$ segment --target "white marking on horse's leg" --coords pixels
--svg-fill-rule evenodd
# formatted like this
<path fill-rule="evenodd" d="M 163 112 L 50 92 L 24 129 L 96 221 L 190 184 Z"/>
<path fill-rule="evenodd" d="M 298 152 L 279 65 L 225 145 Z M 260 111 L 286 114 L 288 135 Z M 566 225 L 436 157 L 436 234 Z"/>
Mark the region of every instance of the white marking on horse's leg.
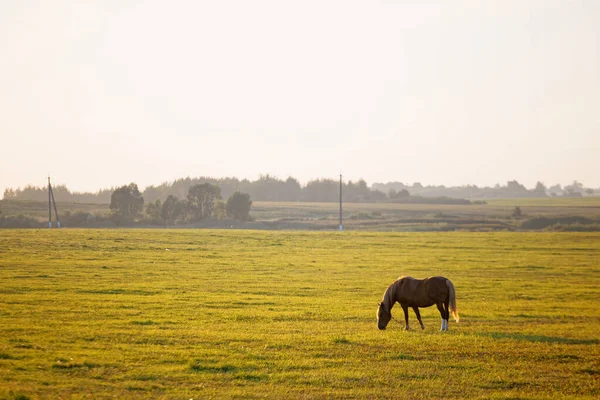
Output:
<path fill-rule="evenodd" d="M 410 327 L 408 323 L 407 323 L 404 329 L 406 331 L 410 330 Z"/>
<path fill-rule="evenodd" d="M 441 331 L 447 331 L 448 329 L 448 320 L 442 319 Z"/>

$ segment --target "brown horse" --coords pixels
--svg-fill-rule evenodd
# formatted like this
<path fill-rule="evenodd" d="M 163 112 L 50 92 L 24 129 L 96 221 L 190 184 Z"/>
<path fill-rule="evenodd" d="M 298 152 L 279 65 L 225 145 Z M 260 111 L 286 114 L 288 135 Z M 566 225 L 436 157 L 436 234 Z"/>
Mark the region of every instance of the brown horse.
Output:
<path fill-rule="evenodd" d="M 381 330 L 385 329 L 390 320 L 392 319 L 391 310 L 396 302 L 400 303 L 404 313 L 406 323 L 405 330 L 409 330 L 408 313 L 408 308 L 411 307 L 414 311 L 421 326 L 421 330 L 424 328 L 418 307 L 428 307 L 436 304 L 442 319 L 441 331 L 447 331 L 450 311 L 456 322 L 460 322 L 456 306 L 456 301 L 455 288 L 451 281 L 443 277 L 431 277 L 420 280 L 409 277 L 401 277 L 390 285 L 384 294 L 382 302 L 379 305 L 377 313 L 378 327 Z"/>

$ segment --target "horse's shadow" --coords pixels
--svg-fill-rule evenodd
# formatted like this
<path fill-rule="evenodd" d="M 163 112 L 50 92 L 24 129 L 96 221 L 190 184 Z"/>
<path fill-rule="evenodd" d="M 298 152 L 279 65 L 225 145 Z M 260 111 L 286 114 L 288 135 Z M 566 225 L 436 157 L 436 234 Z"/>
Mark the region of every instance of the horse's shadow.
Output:
<path fill-rule="evenodd" d="M 488 332 L 490 333 L 481 333 L 477 335 L 481 336 L 490 337 L 494 339 L 509 339 L 521 341 L 525 341 L 539 343 L 568 344 L 575 345 L 592 345 L 600 343 L 599 339 L 578 339 L 561 337 L 515 333 Z"/>

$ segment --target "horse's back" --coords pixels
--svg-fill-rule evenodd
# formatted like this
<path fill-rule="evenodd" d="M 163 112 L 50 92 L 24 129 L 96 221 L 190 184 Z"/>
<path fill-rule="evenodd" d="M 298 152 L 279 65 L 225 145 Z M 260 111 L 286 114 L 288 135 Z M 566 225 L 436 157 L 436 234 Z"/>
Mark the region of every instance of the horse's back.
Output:
<path fill-rule="evenodd" d="M 436 285 L 446 285 L 447 278 L 440 276 L 433 276 L 425 279 L 423 280 L 432 283 Z"/>
<path fill-rule="evenodd" d="M 445 301 L 447 298 L 449 293 L 449 289 L 447 283 L 447 278 L 439 276 L 435 276 L 424 279 L 424 282 L 428 296 L 432 300 L 436 303 Z"/>

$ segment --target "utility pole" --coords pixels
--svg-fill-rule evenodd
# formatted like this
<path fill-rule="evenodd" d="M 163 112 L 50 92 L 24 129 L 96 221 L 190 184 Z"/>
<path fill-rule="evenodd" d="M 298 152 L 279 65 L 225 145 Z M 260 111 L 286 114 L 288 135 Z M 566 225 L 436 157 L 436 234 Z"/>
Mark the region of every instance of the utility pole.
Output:
<path fill-rule="evenodd" d="M 57 208 L 53 192 L 50 181 L 50 176 L 48 176 L 48 188 L 49 210 L 49 228 L 52 228 L 52 206 L 53 204 L 57 223 L 57 227 L 60 228 L 60 224 L 59 217 L 57 212 Z"/>
<path fill-rule="evenodd" d="M 51 204 L 51 191 L 50 176 L 48 176 L 48 206 L 49 218 L 48 222 L 49 224 L 49 228 L 52 228 L 52 216 L 51 211 L 52 213 Z"/>
<path fill-rule="evenodd" d="M 342 176 L 340 173 L 340 178 L 339 197 L 340 204 L 339 213 L 339 219 L 340 223 L 339 228 L 340 232 L 343 231 L 342 211 Z"/>

